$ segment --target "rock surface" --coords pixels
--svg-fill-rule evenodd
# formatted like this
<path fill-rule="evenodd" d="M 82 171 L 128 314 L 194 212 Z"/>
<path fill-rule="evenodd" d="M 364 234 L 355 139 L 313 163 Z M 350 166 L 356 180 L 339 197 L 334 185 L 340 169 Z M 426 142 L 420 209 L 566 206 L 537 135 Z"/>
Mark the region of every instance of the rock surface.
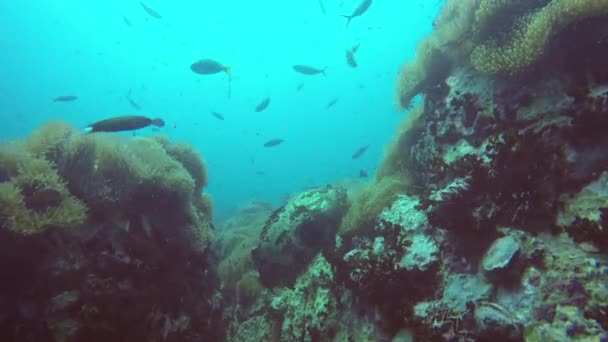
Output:
<path fill-rule="evenodd" d="M 293 197 L 282 207 L 278 209 L 271 215 L 261 232 L 259 245 L 252 252 L 253 260 L 264 284 L 270 287 L 292 285 L 298 275 L 314 257 L 317 253 L 333 243 L 338 224 L 347 207 L 346 189 L 339 187 L 328 186 L 326 187 L 307 191 Z"/>

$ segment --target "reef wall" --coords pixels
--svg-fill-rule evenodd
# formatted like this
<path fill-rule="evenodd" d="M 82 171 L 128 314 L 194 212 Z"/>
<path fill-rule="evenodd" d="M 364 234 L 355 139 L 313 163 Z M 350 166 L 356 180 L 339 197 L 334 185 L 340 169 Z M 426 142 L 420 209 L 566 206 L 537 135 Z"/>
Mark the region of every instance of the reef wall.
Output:
<path fill-rule="evenodd" d="M 406 62 L 398 78 L 397 99 L 402 108 L 413 107 L 396 133 L 374 178 L 350 198 L 339 225 L 324 230 L 314 259 L 309 252 L 293 255 L 299 249 L 277 248 L 266 257 L 279 266 L 269 274 L 283 279 L 264 282 L 264 264 L 252 261 L 246 271 L 259 279 L 247 301 L 226 301 L 229 340 L 317 341 L 405 340 L 428 341 L 538 341 L 597 340 L 608 337 L 608 271 L 607 244 L 608 202 L 608 74 L 605 61 L 608 57 L 608 1 L 564 0 L 505 1 L 499 0 L 447 1 L 435 22 L 432 34 L 421 42 L 413 61 Z M 281 246 L 294 241 L 299 223 L 272 235 L 260 232 L 249 251 L 269 243 Z M 269 217 L 266 228 L 285 215 L 284 208 L 308 207 L 297 197 Z M 306 231 L 314 231 L 315 220 L 309 220 Z M 327 234 L 336 238 L 328 244 Z"/>

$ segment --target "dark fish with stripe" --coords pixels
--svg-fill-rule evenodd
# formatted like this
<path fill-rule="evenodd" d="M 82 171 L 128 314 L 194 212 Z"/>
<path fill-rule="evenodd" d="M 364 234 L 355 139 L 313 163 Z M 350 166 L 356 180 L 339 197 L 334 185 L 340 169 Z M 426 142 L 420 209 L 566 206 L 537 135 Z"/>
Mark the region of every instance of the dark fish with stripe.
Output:
<path fill-rule="evenodd" d="M 352 156 L 352 159 L 357 159 L 363 155 L 366 152 L 370 145 L 366 145 L 357 149 Z"/>
<path fill-rule="evenodd" d="M 328 109 L 332 107 L 338 102 L 339 98 L 335 97 L 337 98 L 335 98 L 328 102 L 325 108 Z"/>
<path fill-rule="evenodd" d="M 312 75 L 321 74 L 326 75 L 325 72 L 326 68 L 322 69 L 319 69 L 311 66 L 303 65 L 293 65 L 293 68 L 296 72 L 307 75 Z"/>
<path fill-rule="evenodd" d="M 226 66 L 219 62 L 211 59 L 202 59 L 190 65 L 191 70 L 195 73 L 203 75 L 209 75 L 224 72 L 228 75 L 229 79 L 231 76 L 231 66 Z"/>
<path fill-rule="evenodd" d="M 74 101 L 78 99 L 78 97 L 73 95 L 66 95 L 64 96 L 59 96 L 53 99 L 53 102 L 70 102 Z"/>
<path fill-rule="evenodd" d="M 347 18 L 346 28 L 348 28 L 350 21 L 354 18 L 363 15 L 369 8 L 372 2 L 372 0 L 362 0 L 362 1 L 354 11 L 349 15 L 343 15 L 341 16 Z"/>
<path fill-rule="evenodd" d="M 278 139 L 272 139 L 265 142 L 263 146 L 266 147 L 272 147 L 277 146 L 283 143 L 285 141 L 282 139 L 276 138 Z"/>
<path fill-rule="evenodd" d="M 140 3 L 145 12 L 152 17 L 156 19 L 162 19 L 162 17 L 159 13 L 155 11 L 144 3 L 145 2 L 140 1 Z"/>
<path fill-rule="evenodd" d="M 223 115 L 217 112 L 213 111 L 211 111 L 211 115 L 217 119 L 222 121 L 226 120 L 225 119 Z"/>
<path fill-rule="evenodd" d="M 255 108 L 255 111 L 258 112 L 264 111 L 268 106 L 270 102 L 270 97 L 267 97 L 261 101 Z"/>
<path fill-rule="evenodd" d="M 359 172 L 359 176 L 360 178 L 364 178 L 368 177 L 368 174 L 366 170 L 362 169 Z"/>
<path fill-rule="evenodd" d="M 165 124 L 164 120 L 157 118 L 152 119 L 144 116 L 120 116 L 99 121 L 89 125 L 86 129 L 86 132 L 90 133 L 99 132 L 109 132 L 132 131 L 150 126 L 163 127 Z"/>

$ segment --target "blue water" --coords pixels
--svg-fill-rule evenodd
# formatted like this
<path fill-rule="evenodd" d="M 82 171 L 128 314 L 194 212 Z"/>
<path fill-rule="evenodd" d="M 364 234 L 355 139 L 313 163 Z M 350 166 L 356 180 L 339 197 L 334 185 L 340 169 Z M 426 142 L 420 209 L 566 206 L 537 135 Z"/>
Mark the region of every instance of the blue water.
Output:
<path fill-rule="evenodd" d="M 398 112 L 394 105 L 394 86 L 396 74 L 402 62 L 412 57 L 417 41 L 431 30 L 432 21 L 442 3 L 434 0 L 398 1 L 375 0 L 363 16 L 354 18 L 347 29 L 341 14 L 348 14 L 359 4 L 359 0 L 324 0 L 326 15 L 322 13 L 317 0 L 217 1 L 146 1 L 147 5 L 162 15 L 161 21 L 150 17 L 136 0 L 73 1 L 49 0 L 0 1 L 0 119 L 0 142 L 23 137 L 47 120 L 62 120 L 81 128 L 92 122 L 109 117 L 134 113 L 163 118 L 168 124 L 159 131 L 174 140 L 189 142 L 202 154 L 208 165 L 210 182 L 206 190 L 214 196 L 216 214 L 221 216 L 248 200 L 266 200 L 278 204 L 285 195 L 307 187 L 357 177 L 361 168 L 371 175 L 396 127 L 406 113 Z M 232 96 L 228 97 L 228 78 L 224 73 L 204 77 L 189 70 L 192 63 L 203 58 L 212 58 L 232 67 Z M 305 64 L 327 69 L 327 75 L 308 76 L 294 73 L 292 64 Z M 359 65 L 355 70 L 346 64 L 345 50 L 360 42 L 356 58 Z M 266 96 L 272 97 L 267 111 L 256 113 L 253 108 Z M 67 103 L 52 103 L 52 99 L 61 95 L 77 95 L 79 100 Z M 262 143 L 273 138 L 281 138 L 286 141 L 276 148 L 263 148 Z M 358 147 L 368 144 L 370 148 L 360 159 L 352 160 L 351 156 Z M 132 97 L 143 109 L 139 112 L 133 109 L 125 97 L 130 88 Z M 227 120 L 221 122 L 210 115 L 211 110 L 222 113 Z M 336 96 L 340 99 L 330 110 L 324 107 Z M 137 135 L 159 134 L 146 128 Z M 123 14 L 132 22 L 131 28 L 123 20 Z"/>

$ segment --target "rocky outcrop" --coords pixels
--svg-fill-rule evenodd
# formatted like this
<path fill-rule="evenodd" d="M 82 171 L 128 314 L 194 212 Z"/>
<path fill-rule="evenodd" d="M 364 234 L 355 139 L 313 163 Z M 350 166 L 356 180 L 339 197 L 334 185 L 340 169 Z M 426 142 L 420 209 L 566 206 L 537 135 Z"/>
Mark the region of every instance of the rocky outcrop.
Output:
<path fill-rule="evenodd" d="M 259 244 L 252 252 L 253 260 L 264 284 L 270 287 L 292 285 L 298 275 L 316 255 L 321 250 L 333 244 L 339 222 L 347 207 L 346 189 L 340 187 L 328 186 L 322 188 L 310 190 L 299 194 L 290 199 L 287 203 L 272 214 L 261 231 Z"/>

